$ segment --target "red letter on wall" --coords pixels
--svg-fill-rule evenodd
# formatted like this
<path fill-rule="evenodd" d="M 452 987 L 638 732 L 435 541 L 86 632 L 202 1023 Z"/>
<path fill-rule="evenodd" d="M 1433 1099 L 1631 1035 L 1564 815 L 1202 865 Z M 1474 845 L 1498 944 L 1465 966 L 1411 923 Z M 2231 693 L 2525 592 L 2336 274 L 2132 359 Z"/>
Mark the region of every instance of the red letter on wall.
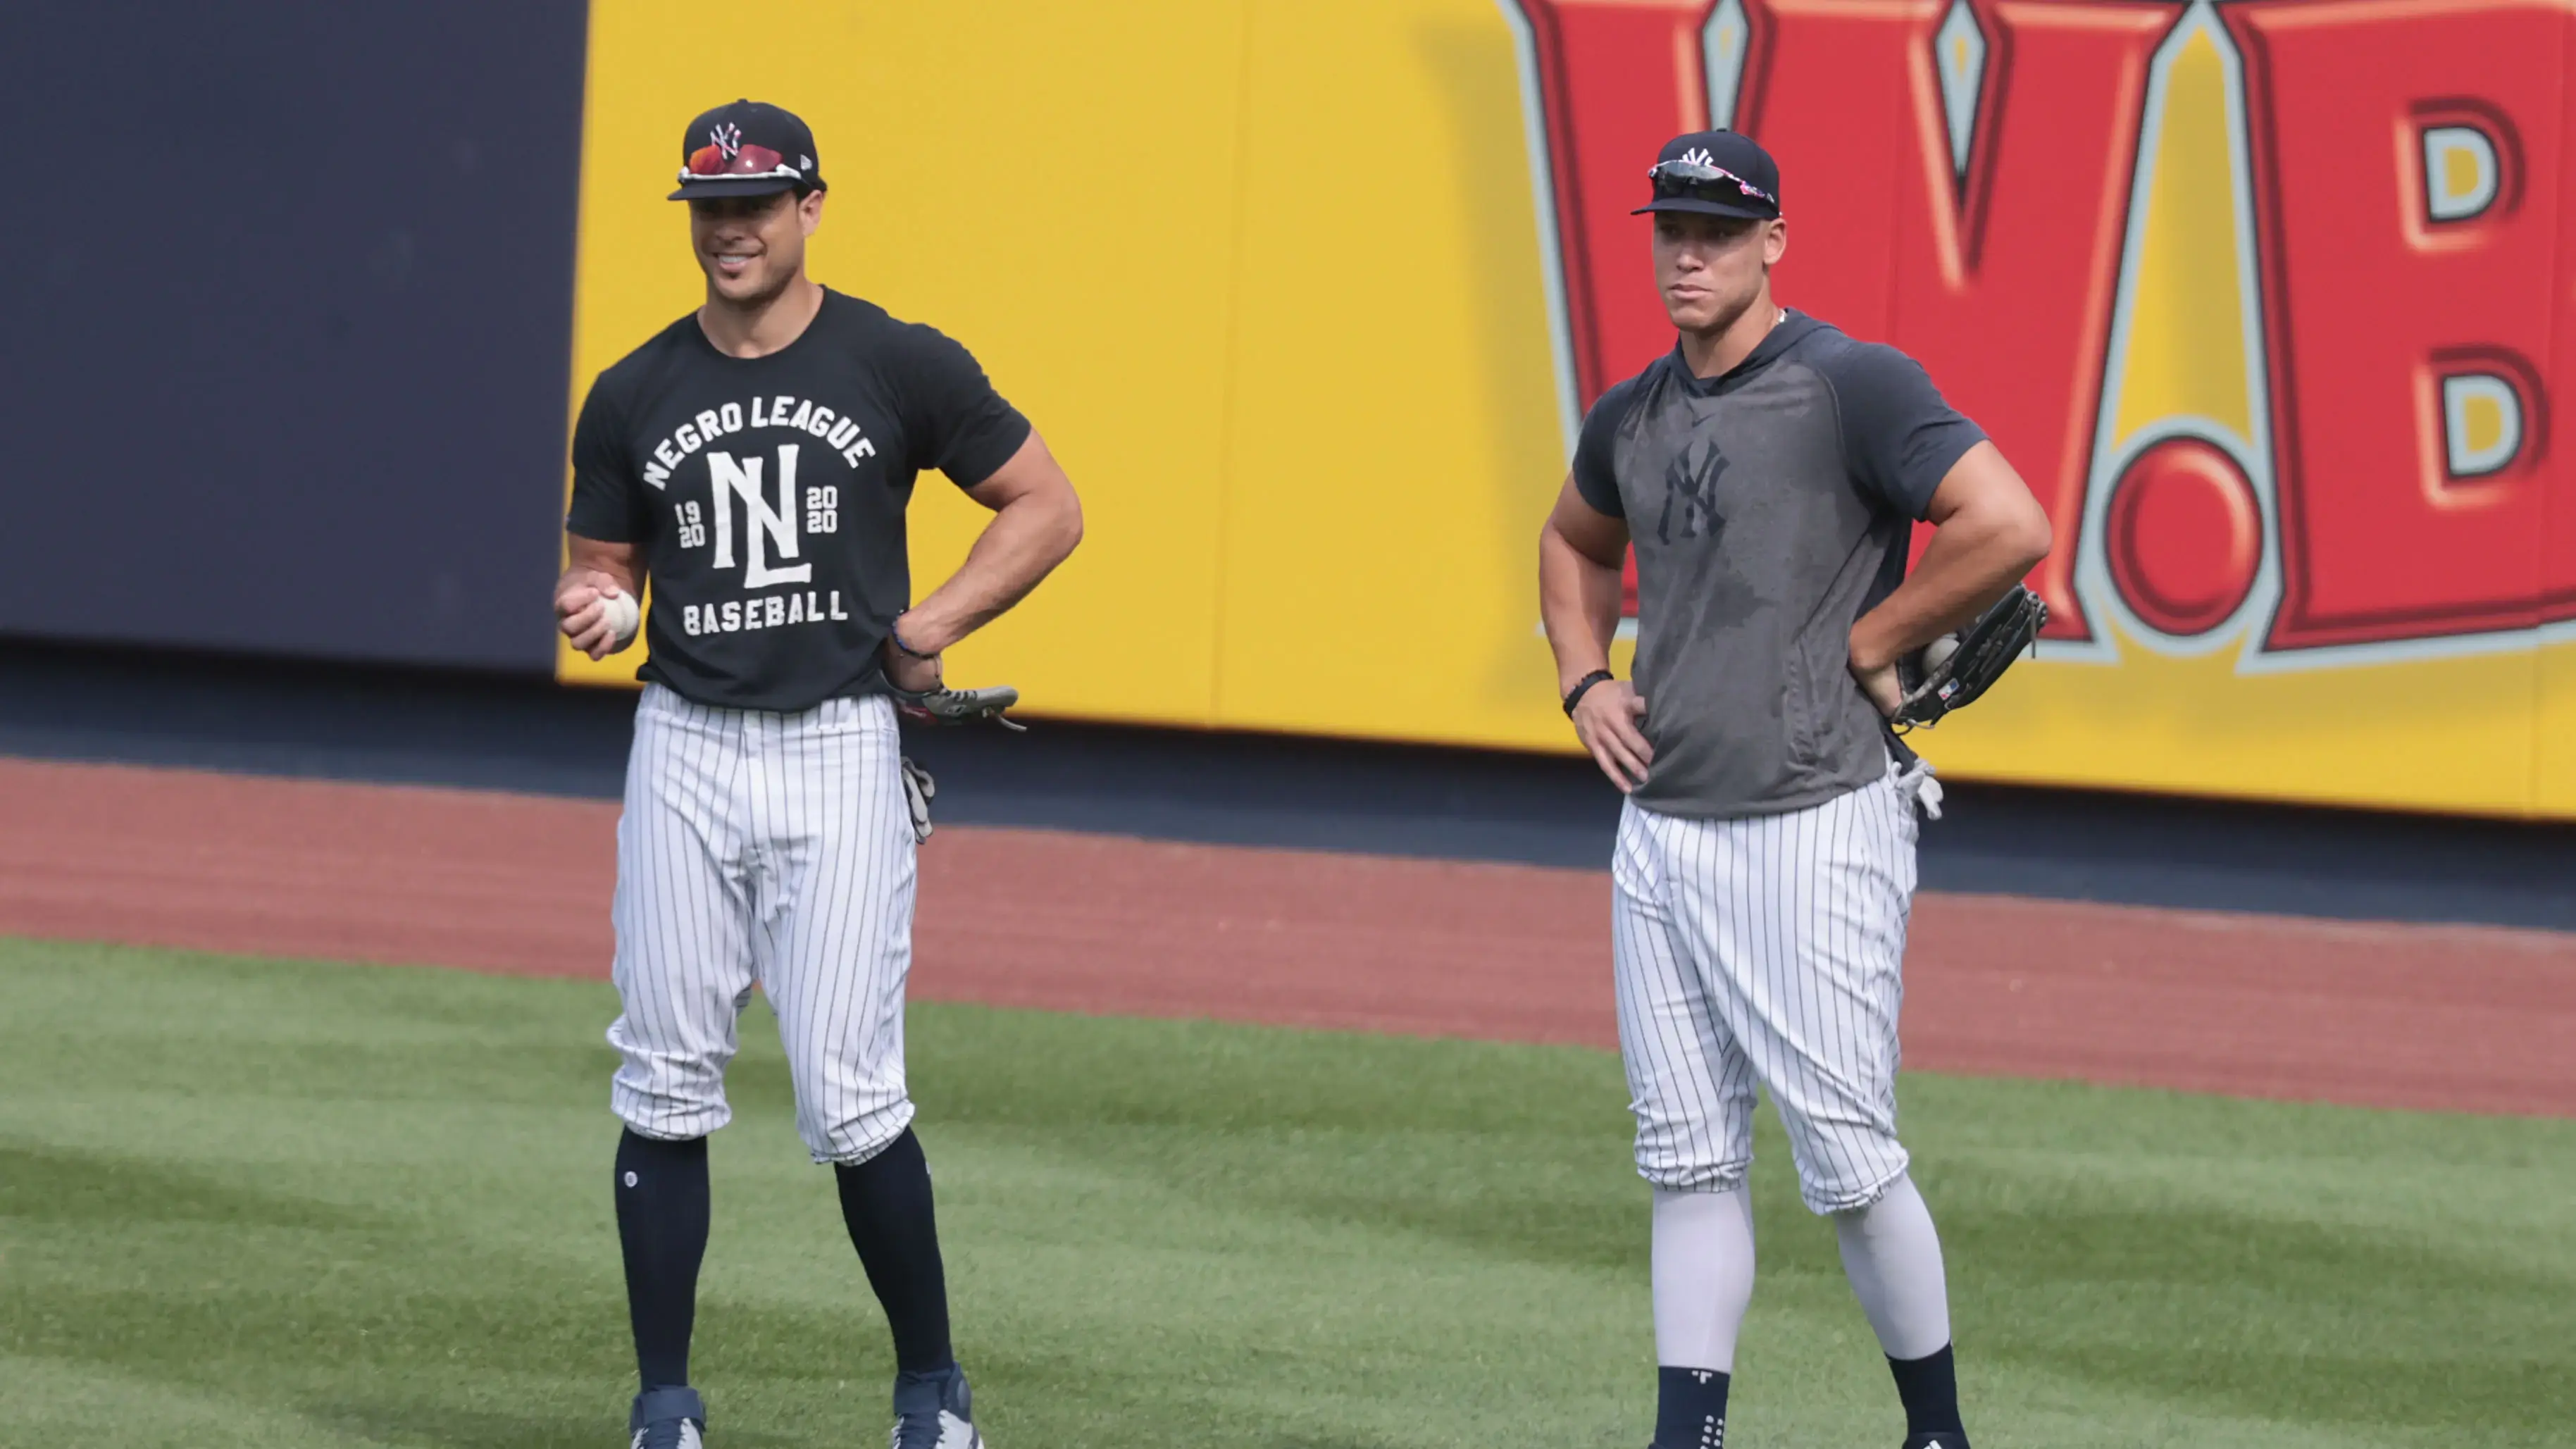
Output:
<path fill-rule="evenodd" d="M 2553 280 L 2568 39 L 2563 8 L 2520 0 L 2356 0 L 2326 4 L 2269 0 L 2224 11 L 2246 54 L 2277 420 L 2284 597 L 2269 643 L 2282 649 L 2529 627 L 2536 623 L 2546 508 Z"/>
<path fill-rule="evenodd" d="M 2024 476 L 2056 524 L 2056 545 L 2032 582 L 2051 607 L 2050 637 L 2088 637 L 2072 581 L 2111 317 L 2148 63 L 2174 12 L 2163 4 L 1983 2 L 1974 6 L 1985 62 L 1974 90 L 1953 67 L 1977 40 L 1948 20 L 1946 35 L 1925 22 L 1909 52 L 1909 106 L 1894 217 L 1894 310 L 1889 339 L 1922 362 L 1954 405 L 1980 423 Z M 1962 90 L 1975 101 L 1972 117 L 1953 113 Z M 1801 60 L 1822 70 L 1832 59 L 1822 54 Z"/>

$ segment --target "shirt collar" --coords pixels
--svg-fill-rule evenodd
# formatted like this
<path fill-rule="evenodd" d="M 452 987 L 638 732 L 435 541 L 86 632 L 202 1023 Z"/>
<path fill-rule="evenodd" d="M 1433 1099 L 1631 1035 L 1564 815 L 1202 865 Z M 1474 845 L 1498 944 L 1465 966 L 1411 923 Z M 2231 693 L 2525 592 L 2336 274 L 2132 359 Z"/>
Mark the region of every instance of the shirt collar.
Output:
<path fill-rule="evenodd" d="M 1794 344 L 1825 324 L 1793 308 L 1784 308 L 1782 320 L 1769 331 L 1749 354 L 1726 372 L 1711 378 L 1700 378 L 1691 371 L 1677 338 L 1669 358 L 1679 377 L 1696 392 L 1702 395 L 1714 394 L 1762 370 Z"/>

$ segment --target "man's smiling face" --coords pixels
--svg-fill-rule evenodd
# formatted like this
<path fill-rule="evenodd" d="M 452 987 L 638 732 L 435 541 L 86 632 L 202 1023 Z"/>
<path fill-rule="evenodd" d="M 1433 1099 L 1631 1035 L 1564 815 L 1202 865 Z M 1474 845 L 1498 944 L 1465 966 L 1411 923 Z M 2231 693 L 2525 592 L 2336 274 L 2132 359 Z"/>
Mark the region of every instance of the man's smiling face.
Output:
<path fill-rule="evenodd" d="M 824 193 L 817 191 L 800 196 L 792 190 L 757 196 L 702 199 L 689 202 L 693 250 L 714 295 L 734 304 L 755 305 L 779 294 L 802 271 L 806 239 L 819 225 Z"/>

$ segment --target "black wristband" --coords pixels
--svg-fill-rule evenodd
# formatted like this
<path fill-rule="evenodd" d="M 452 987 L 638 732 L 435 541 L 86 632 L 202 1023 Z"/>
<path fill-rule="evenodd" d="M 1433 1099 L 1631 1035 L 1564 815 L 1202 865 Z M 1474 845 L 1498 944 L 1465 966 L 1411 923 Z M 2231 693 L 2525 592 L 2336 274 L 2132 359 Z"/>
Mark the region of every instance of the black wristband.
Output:
<path fill-rule="evenodd" d="M 1592 671 L 1577 681 L 1563 698 L 1562 707 L 1567 716 L 1571 717 L 1581 697 L 1591 688 L 1600 683 L 1613 680 L 1615 676 L 1607 669 Z"/>
<path fill-rule="evenodd" d="M 909 610 L 902 610 L 889 622 L 888 637 L 899 653 L 911 658 L 927 661 L 936 658 L 936 654 L 923 654 L 912 649 L 902 640 L 899 629 L 899 621 Z"/>

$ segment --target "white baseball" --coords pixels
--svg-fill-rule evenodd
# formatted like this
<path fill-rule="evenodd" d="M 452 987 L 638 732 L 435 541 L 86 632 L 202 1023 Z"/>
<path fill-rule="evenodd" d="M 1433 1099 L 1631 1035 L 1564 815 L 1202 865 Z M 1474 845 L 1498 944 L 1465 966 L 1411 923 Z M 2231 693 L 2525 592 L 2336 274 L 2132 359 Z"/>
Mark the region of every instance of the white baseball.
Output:
<path fill-rule="evenodd" d="M 611 586 L 602 593 L 603 619 L 611 629 L 611 653 L 621 651 L 632 643 L 640 626 L 641 609 L 637 598 Z"/>
<path fill-rule="evenodd" d="M 1923 664 L 1926 671 L 1937 669 L 1959 649 L 1959 640 L 1956 635 L 1942 635 L 1926 645 L 1923 652 Z"/>

